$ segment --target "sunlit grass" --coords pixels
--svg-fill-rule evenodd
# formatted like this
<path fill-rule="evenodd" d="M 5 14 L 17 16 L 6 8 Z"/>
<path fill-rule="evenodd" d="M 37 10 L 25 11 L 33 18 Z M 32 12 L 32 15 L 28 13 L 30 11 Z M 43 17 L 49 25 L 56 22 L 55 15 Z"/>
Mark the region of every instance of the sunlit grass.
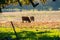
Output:
<path fill-rule="evenodd" d="M 60 29 L 41 29 L 37 30 L 33 28 L 34 29 L 29 28 L 31 29 L 26 28 L 28 29 L 24 28 L 22 29 L 15 27 L 15 29 L 17 33 L 19 38 L 23 39 L 24 37 L 25 39 L 26 40 L 31 40 L 29 39 L 34 40 L 38 40 L 36 39 L 40 40 L 38 39 L 44 36 L 45 36 L 48 37 L 46 36 L 54 38 L 55 37 L 60 37 Z M 0 30 L 0 35 L 1 33 L 0 38 L 5 38 L 3 37 L 9 36 L 13 39 L 17 38 L 16 37 L 16 36 L 12 27 L 11 28 L 7 28 L 1 27 Z M 1 34 L 2 33 L 4 34 Z M 2 35 L 2 36 L 1 37 L 1 35 Z M 26 37 L 27 38 L 25 38 L 25 37 Z M 45 38 L 45 40 L 46 40 L 46 39 Z"/>
<path fill-rule="evenodd" d="M 38 32 L 43 32 L 47 31 L 52 32 L 50 34 L 46 33 L 48 35 L 60 35 L 59 32 L 60 34 L 60 30 L 58 29 L 44 29 L 46 30 L 42 29 L 37 30 L 35 29 L 27 29 L 25 28 L 21 29 L 16 27 L 16 29 L 15 27 L 16 32 L 27 31 Z M 1 27 L 0 30 L 0 32 L 14 32 L 13 28 L 11 27 L 12 28 L 7 28 Z"/>

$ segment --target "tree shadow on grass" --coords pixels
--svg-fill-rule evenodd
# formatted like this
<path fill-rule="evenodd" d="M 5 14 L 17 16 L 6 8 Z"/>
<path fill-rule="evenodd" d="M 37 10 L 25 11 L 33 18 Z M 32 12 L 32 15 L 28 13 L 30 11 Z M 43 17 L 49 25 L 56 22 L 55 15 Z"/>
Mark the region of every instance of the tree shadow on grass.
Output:
<path fill-rule="evenodd" d="M 52 32 L 46 31 L 45 32 L 32 32 L 32 31 L 22 31 L 22 32 L 17 32 L 17 33 L 19 40 L 60 40 L 60 37 L 59 36 L 53 36 L 53 37 L 47 36 L 47 35 L 42 35 L 42 34 L 44 34 L 44 33 L 48 33 L 48 34 Z M 3 33 L 0 33 L 0 40 L 7 40 L 7 38 L 11 40 L 18 40 L 18 39 L 15 38 L 12 38 L 13 35 L 15 34 L 11 32 L 5 33 L 4 32 Z M 39 36 L 36 35 L 39 34 Z M 12 36 L 11 35 L 12 35 Z M 41 35 L 42 35 L 42 36 Z"/>
<path fill-rule="evenodd" d="M 36 33 L 34 32 L 28 31 L 24 31 L 19 33 L 17 34 L 19 34 L 19 38 L 22 40 L 22 39 L 25 40 L 25 39 L 28 40 L 36 40 Z"/>
<path fill-rule="evenodd" d="M 60 40 L 60 37 L 58 36 L 51 37 L 49 36 L 44 35 L 44 36 L 39 37 L 38 40 Z"/>

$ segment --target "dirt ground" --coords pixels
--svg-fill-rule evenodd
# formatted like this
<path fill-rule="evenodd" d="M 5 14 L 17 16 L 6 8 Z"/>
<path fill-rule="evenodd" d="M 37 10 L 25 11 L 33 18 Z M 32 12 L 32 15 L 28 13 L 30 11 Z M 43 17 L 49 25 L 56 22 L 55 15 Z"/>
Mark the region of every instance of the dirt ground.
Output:
<path fill-rule="evenodd" d="M 17 22 L 13 22 L 14 26 L 20 28 L 34 28 L 38 29 L 42 28 L 46 29 L 45 28 L 51 29 L 50 28 L 60 29 L 60 22 L 37 22 L 27 23 Z M 0 27 L 11 27 L 11 23 L 8 21 L 9 22 L 1 23 L 0 21 Z"/>
<path fill-rule="evenodd" d="M 24 27 L 27 28 L 38 28 L 36 29 L 41 28 L 60 28 L 60 11 L 33 11 L 35 12 L 31 11 L 26 11 L 24 12 L 3 12 L 0 16 L 0 27 L 11 27 L 11 25 L 10 21 L 13 21 L 13 23 L 15 27 L 24 28 Z M 31 23 L 22 23 L 21 20 L 21 16 L 34 16 L 35 17 L 35 21 Z M 15 20 L 15 21 L 14 22 L 14 20 Z M 5 22 L 2 22 L 3 21 Z M 44 22 L 43 23 L 43 21 L 44 21 Z"/>

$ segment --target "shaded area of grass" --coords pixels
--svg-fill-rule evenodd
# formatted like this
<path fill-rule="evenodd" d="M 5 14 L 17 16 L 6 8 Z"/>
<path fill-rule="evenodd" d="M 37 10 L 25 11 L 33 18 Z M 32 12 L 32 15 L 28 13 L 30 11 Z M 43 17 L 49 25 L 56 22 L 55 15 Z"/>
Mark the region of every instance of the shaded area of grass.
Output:
<path fill-rule="evenodd" d="M 60 40 L 59 33 L 58 35 L 54 35 L 53 36 L 53 32 L 49 31 L 39 32 L 27 31 L 20 31 L 22 32 L 17 32 L 18 38 L 18 40 Z M 14 32 L 0 32 L 0 40 L 6 40 L 10 39 L 13 40 L 17 40 L 15 34 L 14 36 Z M 52 32 L 52 35 L 49 34 L 51 34 Z M 56 32 L 55 31 L 55 33 L 56 33 Z"/>

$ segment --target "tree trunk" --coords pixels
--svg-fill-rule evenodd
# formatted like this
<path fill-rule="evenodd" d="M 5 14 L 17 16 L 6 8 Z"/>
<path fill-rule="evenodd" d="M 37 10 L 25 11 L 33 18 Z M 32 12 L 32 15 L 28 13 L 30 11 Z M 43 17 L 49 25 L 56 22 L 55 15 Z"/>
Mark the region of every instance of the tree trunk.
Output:
<path fill-rule="evenodd" d="M 0 9 L 0 13 L 2 13 L 1 7 Z"/>
<path fill-rule="evenodd" d="M 19 0 L 17 0 L 20 6 L 22 7 L 22 5 Z"/>

